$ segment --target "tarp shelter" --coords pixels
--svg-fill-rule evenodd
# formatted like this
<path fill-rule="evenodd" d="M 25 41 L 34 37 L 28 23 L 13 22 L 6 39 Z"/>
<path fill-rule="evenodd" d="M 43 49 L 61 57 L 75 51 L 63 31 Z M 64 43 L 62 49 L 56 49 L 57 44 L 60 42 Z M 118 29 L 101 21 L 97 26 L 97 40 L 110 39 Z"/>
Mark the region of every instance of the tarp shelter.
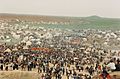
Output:
<path fill-rule="evenodd" d="M 80 59 L 76 57 L 75 56 L 74 60 Z"/>
<path fill-rule="evenodd" d="M 3 52 L 6 52 L 11 53 L 12 51 L 8 48 Z"/>
<path fill-rule="evenodd" d="M 16 48 L 12 49 L 12 51 L 19 51 L 17 50 L 19 49 Z"/>
<path fill-rule="evenodd" d="M 27 41 L 26 43 L 27 47 L 28 45 L 32 45 L 32 42 L 31 41 Z"/>
<path fill-rule="evenodd" d="M 82 47 L 79 49 L 83 50 L 86 48 Z"/>
<path fill-rule="evenodd" d="M 30 49 L 26 46 L 24 46 L 23 49 L 25 50 Z"/>

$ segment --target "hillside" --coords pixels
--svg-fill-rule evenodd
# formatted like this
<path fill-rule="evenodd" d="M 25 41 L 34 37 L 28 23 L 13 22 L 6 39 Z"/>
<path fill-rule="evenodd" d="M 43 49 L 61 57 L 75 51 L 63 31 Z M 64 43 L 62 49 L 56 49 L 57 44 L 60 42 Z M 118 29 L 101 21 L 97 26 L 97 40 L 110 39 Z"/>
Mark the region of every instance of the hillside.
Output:
<path fill-rule="evenodd" d="M 29 22 L 27 21 L 37 22 L 37 23 L 34 23 L 34 27 L 35 26 L 39 27 L 40 26 L 52 28 L 62 28 L 77 29 L 89 29 L 87 28 L 96 29 L 120 29 L 120 19 L 116 18 L 106 18 L 97 16 L 81 17 L 70 17 L 54 16 L 48 16 L 32 15 L 25 15 L 9 14 L 0 14 L 0 19 L 2 19 L 13 20 L 18 19 L 22 21 L 26 21 Z M 39 24 L 36 24 L 38 23 L 39 22 Z"/>

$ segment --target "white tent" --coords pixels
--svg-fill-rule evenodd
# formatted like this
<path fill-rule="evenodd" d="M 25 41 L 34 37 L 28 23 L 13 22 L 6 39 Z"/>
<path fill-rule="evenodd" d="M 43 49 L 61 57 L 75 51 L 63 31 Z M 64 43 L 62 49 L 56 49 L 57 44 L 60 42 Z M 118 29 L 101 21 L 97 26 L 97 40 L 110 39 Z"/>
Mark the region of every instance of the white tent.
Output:
<path fill-rule="evenodd" d="M 12 49 L 12 51 L 19 51 L 17 50 L 19 49 L 16 48 Z"/>
<path fill-rule="evenodd" d="M 27 41 L 26 44 L 27 46 L 32 44 L 32 42 L 31 41 Z"/>
<path fill-rule="evenodd" d="M 30 38 L 28 36 L 27 36 L 22 39 L 26 41 Z"/>
<path fill-rule="evenodd" d="M 11 37 L 7 36 L 5 37 L 8 39 Z"/>
<path fill-rule="evenodd" d="M 111 35 L 115 38 L 117 38 L 117 35 L 116 34 L 112 32 Z"/>
<path fill-rule="evenodd" d="M 108 33 L 107 33 L 104 38 L 110 38 L 112 36 Z"/>
<path fill-rule="evenodd" d="M 83 38 L 83 41 L 87 41 L 87 38 Z"/>
<path fill-rule="evenodd" d="M 30 49 L 26 46 L 24 46 L 23 49 Z"/>
<path fill-rule="evenodd" d="M 39 41 L 35 44 L 41 44 L 41 42 Z"/>
<path fill-rule="evenodd" d="M 20 39 L 20 35 L 15 34 L 12 36 L 16 39 Z"/>
<path fill-rule="evenodd" d="M 18 58 L 21 60 L 22 60 L 24 56 L 22 55 Z"/>
<path fill-rule="evenodd" d="M 3 52 L 6 52 L 11 53 L 12 51 L 8 48 Z"/>
<path fill-rule="evenodd" d="M 33 36 L 29 36 L 29 39 L 34 39 L 34 37 Z"/>
<path fill-rule="evenodd" d="M 4 40 L 7 42 L 11 42 L 11 39 L 6 39 L 8 40 Z"/>
<path fill-rule="evenodd" d="M 32 38 L 34 39 L 29 39 L 33 42 L 37 40 L 36 39 Z"/>
<path fill-rule="evenodd" d="M 74 60 L 76 60 L 80 58 L 74 57 Z"/>
<path fill-rule="evenodd" d="M 85 54 L 89 54 L 90 52 L 85 51 Z"/>
<path fill-rule="evenodd" d="M 79 49 L 83 50 L 86 48 L 82 47 Z"/>
<path fill-rule="evenodd" d="M 117 38 L 118 41 L 120 41 L 120 38 Z"/>
<path fill-rule="evenodd" d="M 23 40 L 22 39 L 21 43 L 25 43 L 27 41 Z"/>

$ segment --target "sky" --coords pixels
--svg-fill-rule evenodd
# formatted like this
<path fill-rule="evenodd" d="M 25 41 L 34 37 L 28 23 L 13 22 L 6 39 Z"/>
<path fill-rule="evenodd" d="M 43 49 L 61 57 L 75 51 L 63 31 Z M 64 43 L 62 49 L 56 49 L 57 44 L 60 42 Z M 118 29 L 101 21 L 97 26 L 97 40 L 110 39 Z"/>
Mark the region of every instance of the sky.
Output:
<path fill-rule="evenodd" d="M 95 15 L 103 17 L 118 18 L 120 18 L 120 0 L 0 0 L 0 13 L 7 13 L 24 14 L 28 14 L 39 15 L 43 15 L 60 16 L 72 16 L 83 17 Z"/>

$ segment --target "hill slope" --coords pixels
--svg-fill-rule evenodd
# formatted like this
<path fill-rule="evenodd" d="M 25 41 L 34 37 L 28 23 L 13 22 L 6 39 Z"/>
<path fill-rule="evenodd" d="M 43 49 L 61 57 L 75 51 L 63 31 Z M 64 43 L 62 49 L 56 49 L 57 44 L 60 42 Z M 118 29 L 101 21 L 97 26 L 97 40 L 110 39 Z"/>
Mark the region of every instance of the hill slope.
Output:
<path fill-rule="evenodd" d="M 35 26 L 40 26 L 54 28 L 62 28 L 77 29 L 86 29 L 90 28 L 95 29 L 120 29 L 120 19 L 116 18 L 105 18 L 97 16 L 83 17 L 70 17 L 54 16 L 47 16 L 31 15 L 24 15 L 8 14 L 0 14 L 0 19 L 4 19 L 11 20 L 17 19 L 26 21 L 39 22 L 41 23 L 37 24 L 34 23 Z"/>

